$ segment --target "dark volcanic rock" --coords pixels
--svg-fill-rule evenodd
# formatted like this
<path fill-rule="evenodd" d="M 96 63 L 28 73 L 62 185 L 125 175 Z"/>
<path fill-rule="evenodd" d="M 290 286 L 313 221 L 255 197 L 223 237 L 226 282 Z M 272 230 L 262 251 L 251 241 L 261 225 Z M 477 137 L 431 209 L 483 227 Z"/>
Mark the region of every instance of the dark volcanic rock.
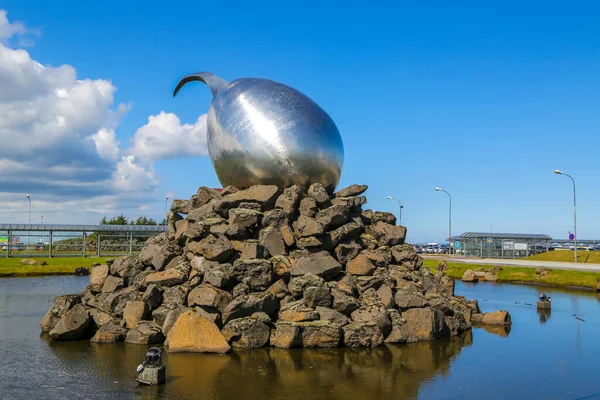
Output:
<path fill-rule="evenodd" d="M 249 349 L 262 347 L 268 344 L 270 333 L 270 328 L 263 322 L 252 317 L 246 317 L 237 319 L 231 321 L 224 326 L 222 333 L 226 340 L 230 343 L 232 347 Z"/>
<path fill-rule="evenodd" d="M 84 334 L 90 323 L 91 318 L 86 311 L 83 305 L 79 304 L 74 306 L 63 316 L 49 333 L 50 337 L 56 340 L 75 340 L 81 338 Z"/>
<path fill-rule="evenodd" d="M 323 277 L 325 279 L 331 279 L 338 275 L 341 270 L 341 265 L 332 257 L 328 255 L 319 256 L 301 257 L 296 261 L 296 265 L 292 268 L 291 273 L 293 277 L 307 274 L 311 274 Z"/>
<path fill-rule="evenodd" d="M 276 298 L 272 293 L 266 292 L 260 293 L 253 293 L 235 298 L 225 309 L 222 314 L 222 318 L 224 323 L 228 322 L 235 319 L 250 316 L 257 312 L 263 312 L 270 316 L 274 315 L 277 312 L 279 304 Z"/>
<path fill-rule="evenodd" d="M 63 295 L 55 297 L 55 298 L 51 307 L 43 318 L 40 324 L 41 330 L 44 332 L 50 332 L 65 314 L 70 310 L 76 305 L 81 303 L 81 295 L 77 294 L 71 295 Z"/>

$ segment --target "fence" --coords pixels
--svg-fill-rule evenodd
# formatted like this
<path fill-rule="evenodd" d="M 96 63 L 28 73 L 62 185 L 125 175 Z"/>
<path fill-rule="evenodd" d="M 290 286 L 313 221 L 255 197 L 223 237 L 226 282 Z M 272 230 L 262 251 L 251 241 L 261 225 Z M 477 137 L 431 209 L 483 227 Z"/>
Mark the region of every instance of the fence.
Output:
<path fill-rule="evenodd" d="M 0 224 L 0 257 L 57 257 L 114 256 L 129 255 L 139 253 L 148 239 L 168 230 L 166 226 L 118 225 L 72 225 Z"/>

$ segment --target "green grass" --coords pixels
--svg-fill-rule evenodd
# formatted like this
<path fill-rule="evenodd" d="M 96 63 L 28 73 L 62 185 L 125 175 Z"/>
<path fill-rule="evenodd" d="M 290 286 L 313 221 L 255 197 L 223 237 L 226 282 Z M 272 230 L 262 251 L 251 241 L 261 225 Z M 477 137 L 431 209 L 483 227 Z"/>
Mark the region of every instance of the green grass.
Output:
<path fill-rule="evenodd" d="M 538 278 L 534 268 L 530 268 L 506 266 L 501 266 L 502 270 L 498 274 L 498 282 L 513 283 L 523 283 L 551 285 L 561 287 L 569 287 L 596 288 L 596 280 L 600 277 L 600 273 L 594 272 L 590 272 L 559 270 L 552 270 L 542 278 Z M 488 269 L 492 267 L 491 265 L 470 264 L 448 262 L 448 269 L 445 273 L 452 278 L 460 280 L 466 270 L 482 267 Z M 425 259 L 423 264 L 435 273 L 435 266 L 441 261 L 430 259 Z"/>
<path fill-rule="evenodd" d="M 568 262 L 574 262 L 574 251 L 570 250 L 556 250 L 542 253 L 525 258 L 523 259 L 527 260 L 547 261 Z M 578 250 L 578 263 L 600 263 L 600 252 L 592 251 Z"/>
<path fill-rule="evenodd" d="M 94 263 L 104 263 L 106 258 L 84 258 L 80 257 L 58 258 L 32 258 L 39 262 L 44 261 L 49 265 L 35 265 L 31 266 L 27 265 L 20 265 L 21 258 L 0 258 L 0 277 L 16 277 L 37 276 L 60 275 L 73 275 L 78 267 L 84 267 L 89 268 Z"/>

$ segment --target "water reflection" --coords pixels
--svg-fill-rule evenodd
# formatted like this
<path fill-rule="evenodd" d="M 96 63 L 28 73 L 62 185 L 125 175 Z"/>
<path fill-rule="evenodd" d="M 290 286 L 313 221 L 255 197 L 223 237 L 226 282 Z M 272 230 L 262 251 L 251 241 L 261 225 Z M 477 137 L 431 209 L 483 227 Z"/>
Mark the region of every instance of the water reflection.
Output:
<path fill-rule="evenodd" d="M 293 350 L 266 348 L 250 351 L 243 351 L 227 355 L 167 353 L 164 358 L 167 369 L 167 384 L 160 387 L 143 387 L 134 384 L 134 370 L 142 359 L 147 347 L 121 344 L 91 344 L 84 342 L 47 342 L 55 355 L 70 369 L 94 367 L 90 373 L 95 381 L 113 382 L 113 390 L 131 388 L 140 398 L 196 398 L 200 392 L 203 397 L 214 399 L 240 398 L 241 391 L 244 399 L 304 399 L 308 396 L 312 398 L 366 399 L 383 398 L 416 399 L 421 385 L 439 375 L 447 375 L 452 361 L 460 352 L 462 348 L 472 344 L 472 332 L 467 332 L 459 337 L 440 341 L 388 346 L 372 349 L 321 349 Z"/>
<path fill-rule="evenodd" d="M 508 337 L 511 331 L 511 326 L 509 325 L 500 326 L 496 325 L 483 325 L 473 328 L 475 329 L 482 328 L 485 332 L 496 335 L 502 337 Z"/>
<path fill-rule="evenodd" d="M 547 323 L 551 316 L 551 309 L 537 309 L 537 313 L 539 317 L 539 321 L 541 325 L 543 325 Z"/>

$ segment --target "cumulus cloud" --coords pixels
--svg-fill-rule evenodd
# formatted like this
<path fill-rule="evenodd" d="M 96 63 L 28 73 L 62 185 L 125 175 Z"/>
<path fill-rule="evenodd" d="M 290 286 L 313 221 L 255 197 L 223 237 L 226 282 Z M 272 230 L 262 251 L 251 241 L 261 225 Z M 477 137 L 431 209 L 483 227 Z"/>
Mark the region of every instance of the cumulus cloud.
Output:
<path fill-rule="evenodd" d="M 156 191 L 159 184 L 153 164 L 157 161 L 186 156 L 203 156 L 207 154 L 206 135 L 206 115 L 201 116 L 194 124 L 183 124 L 175 114 L 162 111 L 149 117 L 147 123 L 135 131 L 127 149 L 117 138 L 118 123 L 131 107 L 127 104 L 115 104 L 116 86 L 109 79 L 94 79 L 78 77 L 76 69 L 68 64 L 57 66 L 44 65 L 32 58 L 29 52 L 14 45 L 15 39 L 32 31 L 23 24 L 9 21 L 6 11 L 0 9 L 0 197 L 10 221 L 11 211 L 22 212 L 22 193 L 32 193 L 32 198 L 49 213 L 60 209 L 67 210 L 77 201 L 77 212 L 101 213 L 122 207 L 145 210 L 152 197 L 158 197 Z M 13 200 L 17 203 L 5 206 Z"/>
<path fill-rule="evenodd" d="M 149 117 L 147 124 L 138 129 L 135 133 L 131 153 L 137 156 L 151 161 L 155 161 L 178 157 L 189 156 L 203 156 L 207 155 L 207 114 L 202 114 L 194 124 L 181 124 L 180 120 L 175 114 L 162 111 L 157 115 Z"/>

